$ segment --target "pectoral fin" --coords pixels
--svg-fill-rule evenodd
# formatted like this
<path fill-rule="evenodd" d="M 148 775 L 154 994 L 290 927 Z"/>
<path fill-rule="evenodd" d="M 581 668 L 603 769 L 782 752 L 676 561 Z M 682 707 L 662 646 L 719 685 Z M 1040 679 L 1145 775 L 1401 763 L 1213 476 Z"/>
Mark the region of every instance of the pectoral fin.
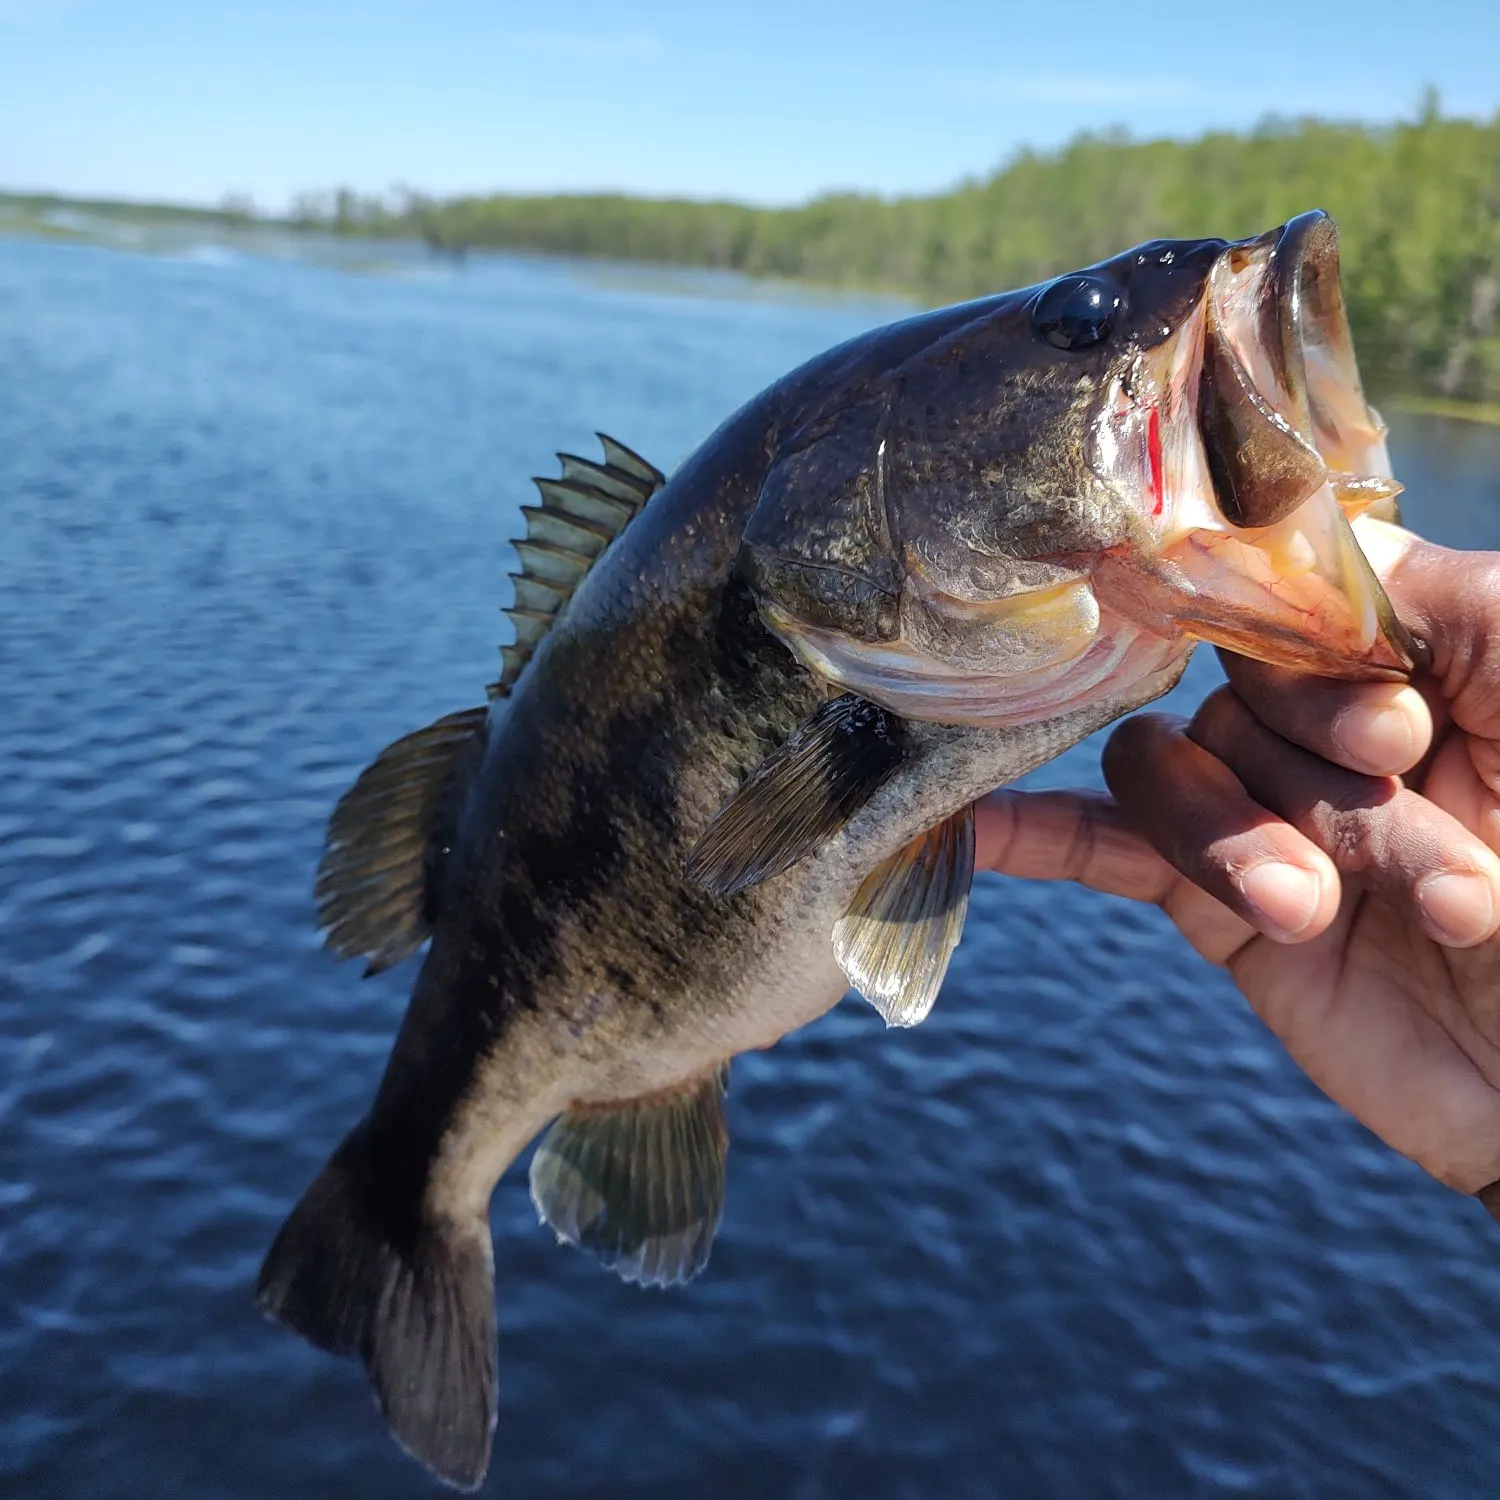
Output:
<path fill-rule="evenodd" d="M 728 1139 L 722 1104 L 728 1077 L 727 1064 L 678 1091 L 607 1106 L 583 1106 L 568 1111 L 551 1127 L 536 1151 L 530 1169 L 531 1197 L 540 1217 L 565 1242 L 587 1250 L 628 1282 L 663 1287 L 689 1280 L 705 1267 L 723 1207 Z"/>
<path fill-rule="evenodd" d="M 968 904 L 974 857 L 973 809 L 966 807 L 883 862 L 862 884 L 845 916 L 834 926 L 834 952 L 850 983 L 877 1009 L 889 1026 L 913 1026 L 926 1019 L 942 983 L 951 956 L 961 937 Z"/>
<path fill-rule="evenodd" d="M 782 745 L 770 754 L 718 813 L 689 856 L 686 868 L 690 878 L 716 895 L 733 895 L 791 867 L 808 852 L 838 832 L 901 763 L 905 755 L 903 721 L 857 695 L 847 694 L 823 703 Z"/>

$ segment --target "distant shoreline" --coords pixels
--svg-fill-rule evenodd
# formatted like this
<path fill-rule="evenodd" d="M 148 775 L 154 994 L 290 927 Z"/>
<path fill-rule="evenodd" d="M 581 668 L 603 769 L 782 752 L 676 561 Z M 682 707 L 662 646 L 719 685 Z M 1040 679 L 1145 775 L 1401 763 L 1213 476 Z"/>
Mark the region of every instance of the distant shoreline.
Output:
<path fill-rule="evenodd" d="M 226 198 L 218 208 L 0 190 L 0 234 L 148 249 L 193 229 L 236 238 L 265 237 L 415 246 L 456 264 L 470 254 L 503 253 L 658 272 L 722 272 L 815 294 L 888 296 L 935 306 L 1039 280 L 1166 232 L 1253 233 L 1321 201 L 1345 230 L 1345 290 L 1356 341 L 1377 400 L 1405 412 L 1500 426 L 1500 222 L 1474 226 L 1466 181 L 1500 169 L 1500 117 L 1491 122 L 1441 118 L 1433 108 L 1416 121 L 1376 128 L 1310 120 L 1268 123 L 1252 132 L 1211 134 L 1185 143 L 1084 135 L 1052 154 L 1023 153 L 990 177 L 925 197 L 888 199 L 859 194 L 831 194 L 797 207 L 770 209 L 729 202 L 637 198 L 621 194 L 480 197 L 440 200 L 407 193 L 388 200 L 339 191 L 304 197 L 288 215 L 263 215 L 247 200 Z"/>
<path fill-rule="evenodd" d="M 1396 394 L 1385 399 L 1392 408 L 1412 414 L 1441 417 L 1489 425 L 1500 426 L 1500 403 L 1469 402 L 1438 397 Z"/>
<path fill-rule="evenodd" d="M 39 215 L 49 212 L 89 213 L 135 223 L 191 222 L 215 224 L 224 227 L 260 226 L 287 229 L 296 228 L 290 221 L 246 211 L 147 201 L 77 198 L 51 193 L 31 193 L 0 189 L 0 225 L 10 216 Z"/>

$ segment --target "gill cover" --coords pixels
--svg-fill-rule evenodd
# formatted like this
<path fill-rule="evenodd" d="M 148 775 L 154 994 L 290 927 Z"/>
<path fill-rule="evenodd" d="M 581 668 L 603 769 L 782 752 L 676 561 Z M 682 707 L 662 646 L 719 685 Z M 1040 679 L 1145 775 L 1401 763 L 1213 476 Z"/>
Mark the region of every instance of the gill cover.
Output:
<path fill-rule="evenodd" d="M 1005 413 L 1007 341 L 984 315 L 806 416 L 781 443 L 744 534 L 742 558 L 766 623 L 816 675 L 900 713 L 956 723 L 979 677 L 1024 673 L 1071 659 L 1088 646 L 1098 622 L 1083 568 L 1068 558 L 1110 543 L 1116 523 L 1107 486 L 1090 480 L 1080 462 L 1088 395 L 1077 387 L 1032 392 L 1030 410 Z M 1025 302 L 1014 297 L 994 299 L 995 309 L 1019 327 L 1026 323 Z"/>

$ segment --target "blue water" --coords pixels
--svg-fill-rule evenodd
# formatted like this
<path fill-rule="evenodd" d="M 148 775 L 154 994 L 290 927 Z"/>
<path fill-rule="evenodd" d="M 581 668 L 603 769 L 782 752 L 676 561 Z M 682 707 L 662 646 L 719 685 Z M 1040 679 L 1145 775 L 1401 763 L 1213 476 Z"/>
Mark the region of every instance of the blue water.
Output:
<path fill-rule="evenodd" d="M 279 1220 L 374 1088 L 413 967 L 366 982 L 319 950 L 309 889 L 325 816 L 351 777 L 388 740 L 476 697 L 495 669 L 511 537 L 533 474 L 604 427 L 670 467 L 741 399 L 808 354 L 894 312 L 875 303 L 778 298 L 707 277 L 681 284 L 498 258 L 454 270 L 398 257 L 376 275 L 226 251 L 170 257 L 12 241 L 0 243 L 0 1486 L 6 1497 L 384 1497 L 432 1492 L 382 1434 L 356 1367 L 313 1352 L 251 1310 L 252 1279 Z M 502 1405 L 489 1493 L 508 1496 L 759 1497 L 1481 1497 L 1500 1486 L 1500 1229 L 1389 1153 L 1305 1083 L 1222 976 L 1194 959 L 1153 909 L 985 877 L 938 1009 L 919 1031 L 891 1034 L 857 1001 L 735 1070 L 728 1212 L 709 1272 L 686 1291 L 651 1295 L 620 1285 L 537 1227 L 518 1164 L 495 1195 Z M 1500 546 L 1500 441 L 1482 428 L 1403 421 L 1394 432 L 1415 523 L 1454 542 Z M 1096 745 L 1046 770 L 1044 781 L 1094 780 Z M 1205 658 L 1177 696 L 1187 704 L 1215 679 Z"/>

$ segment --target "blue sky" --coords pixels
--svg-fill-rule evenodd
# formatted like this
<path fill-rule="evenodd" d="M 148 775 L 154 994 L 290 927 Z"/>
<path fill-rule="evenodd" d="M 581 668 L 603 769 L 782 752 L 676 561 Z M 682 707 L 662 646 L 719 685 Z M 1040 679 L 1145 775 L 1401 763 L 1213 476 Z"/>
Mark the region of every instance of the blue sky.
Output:
<path fill-rule="evenodd" d="M 213 203 L 232 191 L 281 208 L 293 193 L 344 184 L 373 192 L 401 182 L 432 192 L 615 189 L 786 202 L 844 186 L 892 193 L 934 190 L 993 168 L 1021 145 L 1052 146 L 1081 129 L 1123 125 L 1136 134 L 1190 134 L 1212 126 L 1244 126 L 1271 112 L 1380 120 L 1413 113 L 1423 84 L 1436 84 L 1448 112 L 1489 116 L 1500 109 L 1496 0 L 1456 0 L 1418 7 L 1392 0 L 1326 0 L 1289 7 L 1255 4 L 1000 3 L 996 0 L 867 0 L 863 3 L 555 0 L 548 5 L 440 0 L 0 0 L 0 187 Z"/>

